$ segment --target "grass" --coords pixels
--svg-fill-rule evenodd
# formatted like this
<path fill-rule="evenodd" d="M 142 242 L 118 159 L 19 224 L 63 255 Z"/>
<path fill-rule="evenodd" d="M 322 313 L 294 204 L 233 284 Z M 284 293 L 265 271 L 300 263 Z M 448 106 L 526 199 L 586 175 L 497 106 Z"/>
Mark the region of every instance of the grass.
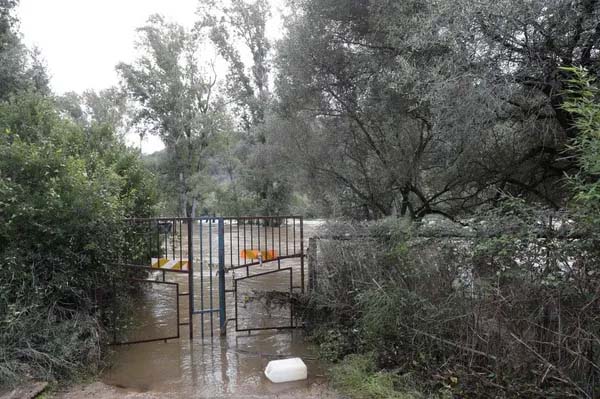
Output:
<path fill-rule="evenodd" d="M 330 370 L 332 385 L 341 393 L 355 399 L 424 399 L 430 397 L 441 397 L 439 396 L 428 396 L 420 392 L 415 388 L 414 383 L 409 376 L 404 376 L 388 371 L 376 371 L 376 365 L 371 355 L 349 355 L 341 362 Z"/>

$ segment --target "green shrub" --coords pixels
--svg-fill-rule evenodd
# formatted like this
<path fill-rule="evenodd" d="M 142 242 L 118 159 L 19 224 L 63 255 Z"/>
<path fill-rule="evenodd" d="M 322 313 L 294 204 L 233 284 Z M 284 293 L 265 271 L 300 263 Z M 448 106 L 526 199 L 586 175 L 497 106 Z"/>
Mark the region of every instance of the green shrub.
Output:
<path fill-rule="evenodd" d="M 352 353 L 355 348 L 352 344 L 350 340 L 349 334 L 340 331 L 339 326 L 322 324 L 311 330 L 310 338 L 319 345 L 319 357 L 324 360 L 331 362 L 335 362 L 344 357 L 347 353 Z"/>
<path fill-rule="evenodd" d="M 317 287 L 308 304 L 309 325 L 327 324 L 314 335 L 332 359 L 351 353 L 371 353 L 374 370 L 396 370 L 400 373 L 411 373 L 423 382 L 421 391 L 439 394 L 440 389 L 460 397 L 515 397 L 526 391 L 529 397 L 544 398 L 570 396 L 595 397 L 598 387 L 596 377 L 600 344 L 594 332 L 600 328 L 600 316 L 589 308 L 598 300 L 600 253 L 594 236 L 580 236 L 570 213 L 535 208 L 516 202 L 509 202 L 506 206 L 483 214 L 471 223 L 478 228 L 463 236 L 430 236 L 421 229 L 394 238 L 395 225 L 360 226 L 342 226 L 338 239 L 321 239 L 318 254 Z M 347 379 L 358 374 L 344 368 Z M 357 395 L 366 395 L 360 386 Z M 326 237 L 337 237 L 330 232 Z"/>
<path fill-rule="evenodd" d="M 112 281 L 124 281 L 124 272 L 112 265 L 124 240 L 122 224 L 124 217 L 150 215 L 155 200 L 152 178 L 142 166 L 137 156 L 126 149 L 112 130 L 105 126 L 83 127 L 61 116 L 50 99 L 31 93 L 23 93 L 0 105 L 0 258 L 4 260 L 0 272 L 0 356 L 3 360 L 0 369 L 0 384 L 13 382 L 16 377 L 64 378 L 73 376 L 85 369 L 95 369 L 100 357 L 101 329 L 94 297 Z"/>
<path fill-rule="evenodd" d="M 377 371 L 377 367 L 372 355 L 350 355 L 344 359 L 341 363 L 333 367 L 330 373 L 333 386 L 341 392 L 355 399 L 417 399 L 427 397 L 414 388 L 414 384 L 410 375 L 401 376 L 393 372 L 385 371 Z"/>
<path fill-rule="evenodd" d="M 578 134 L 572 142 L 570 150 L 577 158 L 579 168 L 578 173 L 568 176 L 574 191 L 574 204 L 592 227 L 597 227 L 600 221 L 600 90 L 597 82 L 588 71 L 582 68 L 561 68 L 571 74 L 572 78 L 566 82 L 571 86 L 565 93 L 568 99 L 563 106 L 565 110 L 573 115 Z"/>

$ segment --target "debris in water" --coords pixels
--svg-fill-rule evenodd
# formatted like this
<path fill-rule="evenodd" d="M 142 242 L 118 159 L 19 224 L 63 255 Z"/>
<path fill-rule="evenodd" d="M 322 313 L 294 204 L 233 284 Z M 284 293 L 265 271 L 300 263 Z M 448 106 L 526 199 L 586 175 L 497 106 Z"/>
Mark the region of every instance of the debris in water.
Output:
<path fill-rule="evenodd" d="M 278 383 L 296 381 L 307 379 L 307 368 L 301 358 L 288 358 L 290 359 L 274 360 L 269 362 L 265 370 L 266 377 L 273 383 Z"/>

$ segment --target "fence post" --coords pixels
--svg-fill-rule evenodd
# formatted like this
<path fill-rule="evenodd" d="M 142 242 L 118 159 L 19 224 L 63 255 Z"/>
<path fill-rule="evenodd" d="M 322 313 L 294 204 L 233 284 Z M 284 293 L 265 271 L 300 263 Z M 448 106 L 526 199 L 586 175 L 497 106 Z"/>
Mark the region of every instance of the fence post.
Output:
<path fill-rule="evenodd" d="M 193 324 L 194 302 L 193 275 L 193 219 L 188 217 L 187 219 L 188 243 L 188 298 L 189 302 L 188 304 L 188 308 L 189 336 L 190 340 L 194 339 L 193 338 Z"/>
<path fill-rule="evenodd" d="M 304 259 L 305 255 L 304 250 L 304 238 L 303 221 L 303 217 L 299 217 L 300 225 L 300 249 L 301 257 L 300 255 L 301 271 L 301 292 L 304 293 L 305 291 L 305 284 Z"/>
<path fill-rule="evenodd" d="M 313 292 L 317 286 L 317 240 L 314 236 L 309 239 L 309 245 L 307 250 L 308 264 L 308 288 L 309 292 Z"/>
<path fill-rule="evenodd" d="M 219 310 L 220 328 L 220 332 L 222 336 L 226 335 L 226 320 L 225 275 L 225 261 L 224 238 L 224 220 L 221 216 L 218 220 L 218 263 L 219 271 L 218 269 L 219 277 Z"/>

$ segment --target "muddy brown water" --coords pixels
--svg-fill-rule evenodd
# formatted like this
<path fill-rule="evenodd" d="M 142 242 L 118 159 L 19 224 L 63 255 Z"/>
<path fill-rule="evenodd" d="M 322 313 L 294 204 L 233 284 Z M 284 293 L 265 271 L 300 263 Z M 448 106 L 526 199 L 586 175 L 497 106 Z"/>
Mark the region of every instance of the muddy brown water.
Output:
<path fill-rule="evenodd" d="M 337 396 L 326 388 L 326 366 L 319 359 L 315 348 L 306 342 L 302 329 L 236 332 L 234 321 L 229 321 L 226 337 L 219 337 L 219 314 L 212 315 L 194 316 L 194 338 L 189 340 L 187 326 L 181 326 L 179 339 L 113 347 L 111 367 L 102 374 L 101 381 L 124 392 L 146 393 L 151 397 L 166 397 L 247 398 L 254 397 L 327 398 Z M 280 300 L 290 289 L 290 270 L 238 281 L 237 315 L 239 328 L 282 326 L 289 326 L 291 309 L 288 304 Z M 120 340 L 136 340 L 176 335 L 177 317 L 174 286 L 148 284 L 140 298 L 133 303 L 135 326 Z M 204 252 L 197 260 L 203 260 L 202 270 L 196 266 L 194 271 L 195 309 L 218 307 L 218 280 L 213 260 Z M 308 380 L 274 385 L 263 374 L 268 361 L 288 357 L 301 357 L 308 367 Z M 296 258 L 252 267 L 249 271 L 243 269 L 229 272 L 226 277 L 226 289 L 233 289 L 233 278 L 290 268 L 294 286 L 300 286 L 300 261 Z M 180 283 L 180 292 L 187 292 L 187 274 L 167 274 L 167 281 Z M 309 221 L 304 224 L 305 249 L 309 237 L 315 234 L 321 222 Z M 235 316 L 235 299 L 232 293 L 227 293 L 227 318 Z M 187 297 L 182 297 L 179 306 L 181 322 L 187 322 Z M 240 251 L 226 236 L 226 258 Z M 204 227 L 203 245 L 207 248 L 211 243 Z M 274 236 L 274 232 L 266 228 L 264 236 Z M 163 276 L 157 271 L 153 277 L 160 280 Z M 201 243 L 196 237 L 195 248 Z M 295 244 L 299 246 L 299 233 Z M 216 234 L 209 238 L 216 239 Z"/>

